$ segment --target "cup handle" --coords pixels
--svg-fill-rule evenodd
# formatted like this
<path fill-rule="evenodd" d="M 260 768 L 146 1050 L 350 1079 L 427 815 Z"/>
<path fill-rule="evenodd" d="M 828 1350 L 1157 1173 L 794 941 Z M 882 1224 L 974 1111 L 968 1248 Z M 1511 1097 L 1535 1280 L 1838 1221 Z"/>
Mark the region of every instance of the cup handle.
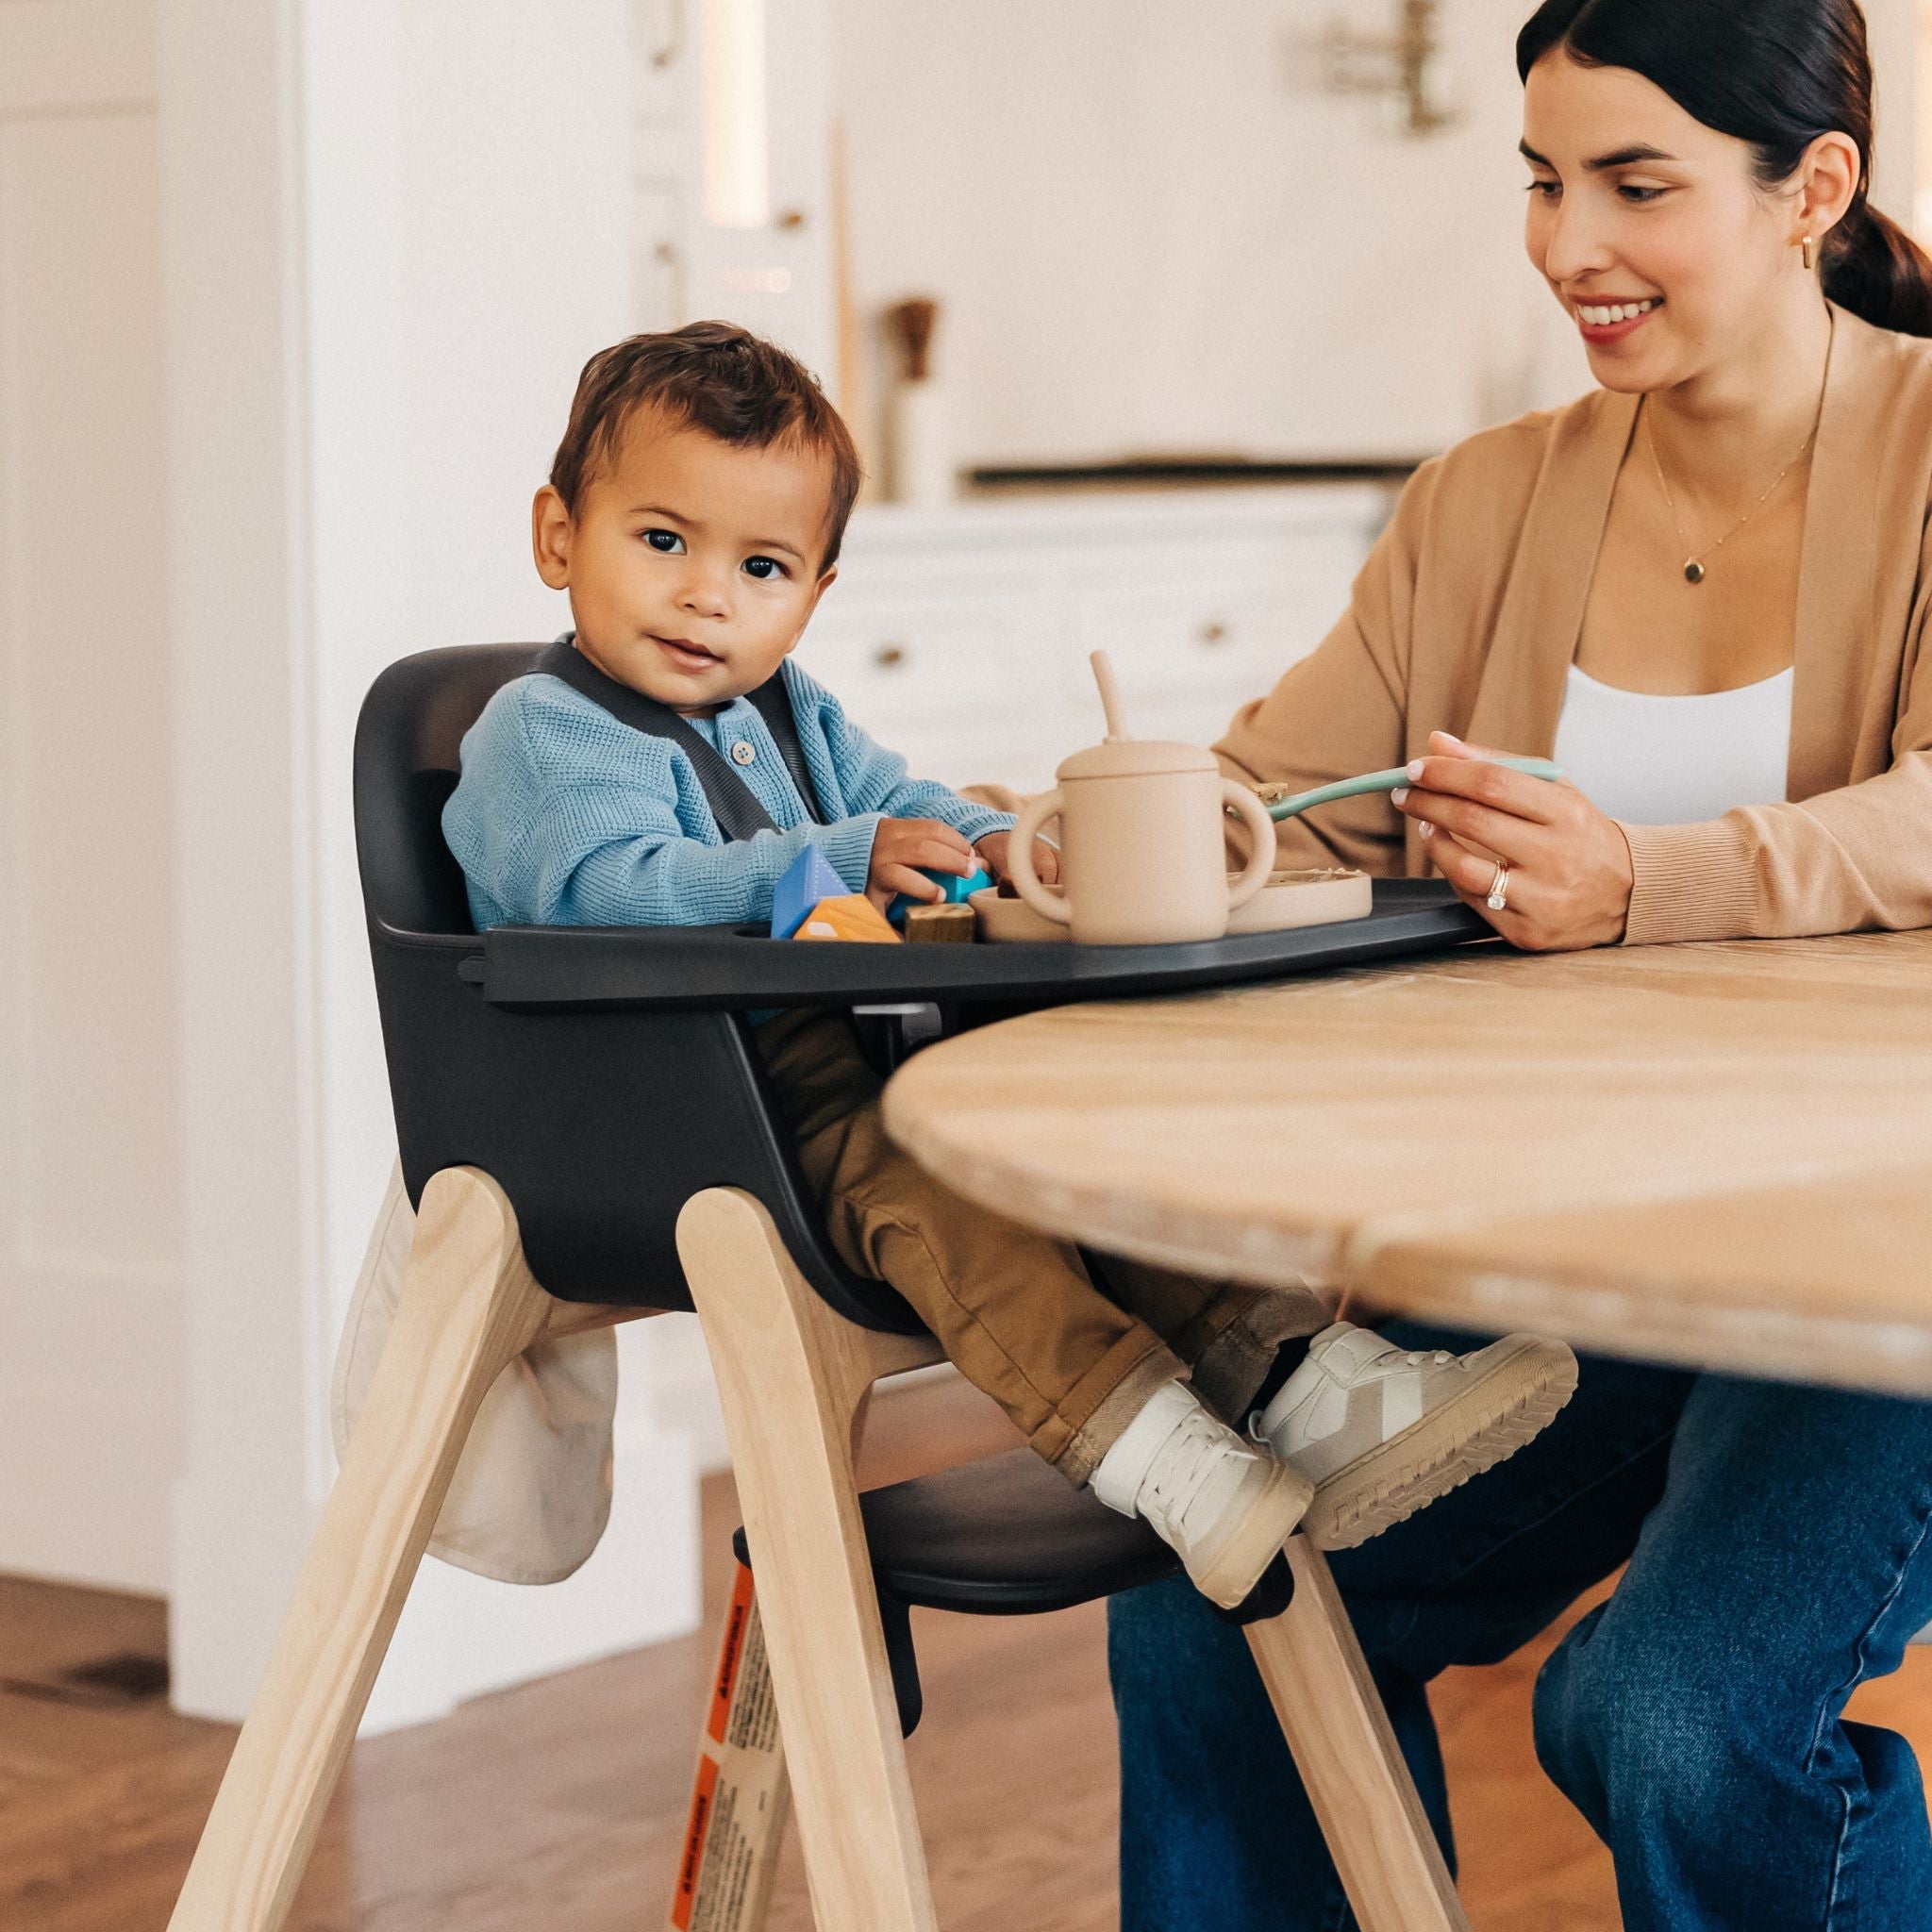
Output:
<path fill-rule="evenodd" d="M 1224 798 L 1246 823 L 1254 836 L 1253 848 L 1247 866 L 1229 891 L 1229 911 L 1240 909 L 1258 895 L 1273 874 L 1276 856 L 1276 826 L 1265 804 L 1252 789 L 1237 781 L 1226 780 L 1224 787 Z"/>
<path fill-rule="evenodd" d="M 1065 894 L 1050 889 L 1040 880 L 1033 860 L 1032 846 L 1041 825 L 1063 810 L 1063 793 L 1059 790 L 1030 799 L 1021 809 L 1008 841 L 1008 874 L 1023 902 L 1040 915 L 1062 926 L 1071 924 L 1072 907 Z M 1271 835 L 1274 822 L 1269 821 Z"/>

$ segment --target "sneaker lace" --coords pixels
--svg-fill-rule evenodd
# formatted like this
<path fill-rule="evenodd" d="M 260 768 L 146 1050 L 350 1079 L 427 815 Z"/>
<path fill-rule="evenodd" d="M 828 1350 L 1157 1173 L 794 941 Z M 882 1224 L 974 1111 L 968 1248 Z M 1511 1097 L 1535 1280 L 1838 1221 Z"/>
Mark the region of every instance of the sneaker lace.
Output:
<path fill-rule="evenodd" d="M 1184 1440 L 1177 1449 L 1171 1451 L 1164 1469 L 1151 1480 L 1152 1498 L 1171 1525 L 1182 1529 L 1191 1509 L 1221 1463 L 1226 1443 L 1222 1430 L 1206 1415 L 1193 1415 L 1183 1424 Z"/>

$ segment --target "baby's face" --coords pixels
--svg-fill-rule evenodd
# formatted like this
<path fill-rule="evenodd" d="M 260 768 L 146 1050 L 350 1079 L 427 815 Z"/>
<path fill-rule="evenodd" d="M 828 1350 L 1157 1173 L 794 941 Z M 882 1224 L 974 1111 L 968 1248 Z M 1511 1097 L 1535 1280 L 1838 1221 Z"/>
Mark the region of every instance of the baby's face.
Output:
<path fill-rule="evenodd" d="M 611 677 L 681 712 L 702 715 L 767 682 L 796 643 L 834 572 L 820 573 L 828 507 L 830 461 L 818 452 L 777 446 L 757 449 L 732 445 L 653 411 L 640 411 L 628 426 L 615 459 L 587 483 L 574 519 L 547 485 L 534 505 L 535 558 L 546 584 L 569 591 L 579 649 Z"/>

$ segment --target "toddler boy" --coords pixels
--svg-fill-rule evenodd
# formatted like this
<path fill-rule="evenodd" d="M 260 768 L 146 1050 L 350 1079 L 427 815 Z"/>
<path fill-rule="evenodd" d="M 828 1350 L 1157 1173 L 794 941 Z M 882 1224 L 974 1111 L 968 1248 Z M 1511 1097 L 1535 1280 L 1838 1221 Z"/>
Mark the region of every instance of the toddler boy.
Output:
<path fill-rule="evenodd" d="M 480 929 L 498 924 L 717 924 L 766 920 L 774 886 L 808 844 L 816 845 L 852 892 L 941 899 L 927 873 L 1005 874 L 1012 819 L 908 773 L 791 659 L 817 603 L 830 586 L 860 473 L 848 430 L 808 373 L 788 355 L 741 329 L 714 323 L 622 341 L 584 369 L 563 441 L 532 511 L 536 565 L 546 585 L 568 591 L 575 622 L 572 680 L 534 674 L 500 690 L 463 742 L 461 779 L 442 816 Z M 1102 1290 L 1074 1248 L 1004 1222 L 954 1195 L 886 1140 L 876 1082 L 842 1016 L 791 1011 L 757 1023 L 757 1042 L 835 1248 L 848 1266 L 900 1291 L 966 1375 L 997 1400 L 1041 1455 L 1111 1507 L 1148 1520 L 1215 1603 L 1239 1607 L 1298 1524 L 1328 1547 L 1358 1543 L 1516 1449 L 1560 1409 L 1574 1384 L 1574 1360 L 1561 1344 L 1513 1337 L 1468 1357 L 1406 1355 L 1369 1331 L 1332 1322 L 1313 1292 L 1256 1291 L 1109 1261 Z M 645 695 L 689 724 L 741 776 L 773 826 L 738 840 L 721 830 L 689 745 L 623 722 L 590 693 L 620 688 Z M 788 704 L 811 797 L 794 777 L 760 706 Z M 1036 863 L 1052 879 L 1056 855 L 1042 844 Z"/>

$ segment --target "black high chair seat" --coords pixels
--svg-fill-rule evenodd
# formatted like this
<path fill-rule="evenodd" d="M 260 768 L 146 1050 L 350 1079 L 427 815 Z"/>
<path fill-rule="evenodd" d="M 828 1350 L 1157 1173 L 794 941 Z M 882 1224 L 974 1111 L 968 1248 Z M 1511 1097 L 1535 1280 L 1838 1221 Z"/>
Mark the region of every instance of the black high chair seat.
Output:
<path fill-rule="evenodd" d="M 1171 1574 L 1179 1567 L 1174 1552 L 1141 1521 L 1121 1515 L 1072 1485 L 1030 1449 L 1022 1448 L 861 1494 L 860 1505 L 879 1586 L 910 1606 L 990 1615 L 1035 1614 L 1066 1608 Z"/>
<path fill-rule="evenodd" d="M 903 1732 L 909 1736 L 921 1720 L 923 1699 L 908 1612 L 914 1607 L 981 1615 L 1027 1615 L 1066 1609 L 1174 1574 L 1181 1568 L 1176 1555 L 1142 1522 L 1109 1509 L 1087 1491 L 1075 1489 L 1031 1450 L 1023 1448 L 862 1493 L 859 1499 Z M 743 1527 L 733 1536 L 739 1561 L 753 1563 Z"/>

